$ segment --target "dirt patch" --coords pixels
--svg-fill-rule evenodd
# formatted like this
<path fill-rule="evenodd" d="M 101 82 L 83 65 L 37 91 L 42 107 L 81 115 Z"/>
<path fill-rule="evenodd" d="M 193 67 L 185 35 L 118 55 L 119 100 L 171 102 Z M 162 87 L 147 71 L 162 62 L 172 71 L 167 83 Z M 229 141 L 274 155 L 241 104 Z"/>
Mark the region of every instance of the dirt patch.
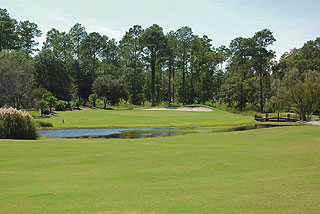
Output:
<path fill-rule="evenodd" d="M 145 110 L 168 110 L 185 111 L 189 111 L 206 112 L 213 111 L 212 109 L 203 107 L 165 107 L 163 108 L 154 108 L 142 109 Z"/>

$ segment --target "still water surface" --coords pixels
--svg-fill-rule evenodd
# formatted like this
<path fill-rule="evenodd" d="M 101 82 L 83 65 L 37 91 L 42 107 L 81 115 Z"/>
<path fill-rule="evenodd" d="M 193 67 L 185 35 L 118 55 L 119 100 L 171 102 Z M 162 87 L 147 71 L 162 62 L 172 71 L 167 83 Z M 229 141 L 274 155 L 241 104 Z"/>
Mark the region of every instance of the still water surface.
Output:
<path fill-rule="evenodd" d="M 257 125 L 247 125 L 234 127 L 230 128 L 230 127 L 216 129 L 214 128 L 210 129 L 192 128 L 92 128 L 70 129 L 61 129 L 41 130 L 40 135 L 44 137 L 53 138 L 121 138 L 125 139 L 130 138 L 142 138 L 161 137 L 172 136 L 191 133 L 202 133 L 227 132 L 242 131 L 256 129 L 266 128 L 273 127 L 281 125 L 259 124 Z"/>

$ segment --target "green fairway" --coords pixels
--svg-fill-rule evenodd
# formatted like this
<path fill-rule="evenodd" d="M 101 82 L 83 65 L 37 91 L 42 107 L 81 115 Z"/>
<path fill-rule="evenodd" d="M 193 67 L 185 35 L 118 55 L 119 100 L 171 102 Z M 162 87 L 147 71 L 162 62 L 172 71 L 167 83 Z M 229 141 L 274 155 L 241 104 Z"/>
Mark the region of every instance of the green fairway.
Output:
<path fill-rule="evenodd" d="M 84 139 L 41 139 L 36 141 L 0 140 L 0 213 L 135 213 L 278 213 L 320 213 L 320 127 L 302 126 L 298 127 L 281 127 L 240 132 L 205 134 L 194 134 L 165 138 L 128 140 Z M 127 122 L 128 125 L 137 123 Z"/>
<path fill-rule="evenodd" d="M 55 127 L 96 127 L 119 126 L 190 126 L 199 125 L 203 126 L 214 125 L 229 125 L 247 123 L 253 122 L 253 118 L 246 116 L 234 114 L 216 109 L 211 112 L 198 112 L 176 111 L 157 111 L 135 110 L 87 110 L 67 112 L 58 112 L 59 117 L 46 118 L 41 120 L 52 122 Z"/>

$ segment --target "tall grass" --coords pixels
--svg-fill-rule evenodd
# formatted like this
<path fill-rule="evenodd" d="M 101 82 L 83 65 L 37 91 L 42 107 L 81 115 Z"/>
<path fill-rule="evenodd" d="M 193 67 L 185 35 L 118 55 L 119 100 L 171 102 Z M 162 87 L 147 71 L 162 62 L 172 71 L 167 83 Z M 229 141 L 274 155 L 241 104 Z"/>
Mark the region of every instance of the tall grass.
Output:
<path fill-rule="evenodd" d="M 37 124 L 33 119 L 33 118 L 29 113 L 25 111 L 21 111 L 14 108 L 0 108 L 0 138 L 11 139 L 36 139 L 38 136 L 38 128 Z"/>

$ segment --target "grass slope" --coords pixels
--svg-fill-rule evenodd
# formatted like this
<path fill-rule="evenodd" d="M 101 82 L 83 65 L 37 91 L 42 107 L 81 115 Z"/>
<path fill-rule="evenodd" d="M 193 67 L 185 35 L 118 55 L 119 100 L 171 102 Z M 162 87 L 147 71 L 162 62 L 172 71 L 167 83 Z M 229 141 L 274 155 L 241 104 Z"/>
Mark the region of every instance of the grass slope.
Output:
<path fill-rule="evenodd" d="M 112 125 L 113 126 L 188 126 L 199 125 L 203 126 L 212 125 L 229 125 L 253 122 L 253 118 L 241 115 L 230 113 L 216 109 L 211 112 L 197 112 L 175 111 L 157 111 L 135 110 L 103 110 L 87 110 L 67 112 L 58 112 L 59 116 L 46 119 L 39 119 L 42 120 L 52 122 L 55 127 L 104 127 Z"/>
<path fill-rule="evenodd" d="M 297 213 L 320 213 L 320 127 L 303 126 L 305 127 L 283 127 L 228 133 L 204 134 L 195 134 L 165 138 L 126 140 L 86 139 L 82 140 L 72 139 L 42 139 L 35 141 L 0 140 L 0 213 L 159 213 Z"/>

